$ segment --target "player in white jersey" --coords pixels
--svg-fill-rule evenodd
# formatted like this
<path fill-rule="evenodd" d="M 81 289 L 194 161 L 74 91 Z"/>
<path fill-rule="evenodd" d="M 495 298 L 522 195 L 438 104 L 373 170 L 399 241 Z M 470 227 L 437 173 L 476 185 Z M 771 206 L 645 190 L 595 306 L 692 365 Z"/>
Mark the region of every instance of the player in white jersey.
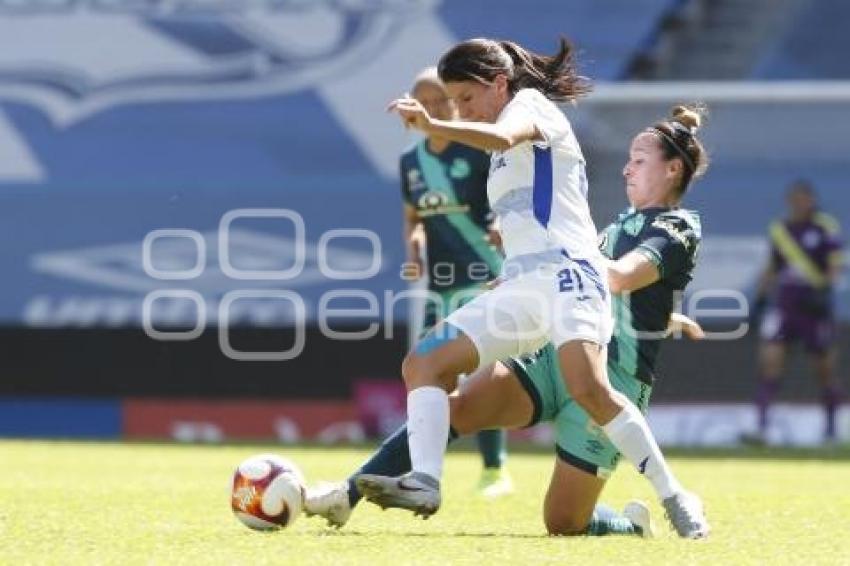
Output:
<path fill-rule="evenodd" d="M 426 518 L 440 507 L 439 485 L 449 424 L 448 392 L 456 388 L 458 375 L 470 373 L 497 360 L 534 351 L 550 340 L 557 349 L 561 372 L 569 394 L 603 430 L 614 446 L 649 479 L 661 499 L 694 526 L 693 536 L 703 536 L 706 525 L 700 500 L 684 490 L 670 471 L 641 412 L 627 398 L 611 387 L 606 372 L 606 347 L 612 332 L 609 289 L 606 263 L 596 246 L 596 230 L 589 214 L 584 158 L 568 121 L 554 102 L 575 100 L 590 90 L 587 80 L 577 74 L 570 45 L 562 38 L 558 53 L 550 58 L 532 53 L 513 42 L 475 39 L 457 44 L 442 56 L 437 68 L 458 108 L 462 121 L 434 120 L 414 98 L 400 98 L 390 104 L 408 127 L 492 152 L 488 191 L 491 207 L 498 216 L 506 257 L 499 285 L 451 314 L 409 353 L 401 368 L 408 391 L 408 431 L 412 472 L 401 477 L 361 476 L 356 483 L 365 497 L 381 505 L 407 508 Z M 648 267 L 629 276 L 650 278 Z"/>

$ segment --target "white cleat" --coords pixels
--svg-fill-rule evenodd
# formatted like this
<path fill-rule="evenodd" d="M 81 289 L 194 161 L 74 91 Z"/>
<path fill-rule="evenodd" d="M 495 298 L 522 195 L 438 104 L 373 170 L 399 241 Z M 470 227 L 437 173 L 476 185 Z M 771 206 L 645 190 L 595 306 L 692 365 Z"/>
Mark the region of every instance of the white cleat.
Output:
<path fill-rule="evenodd" d="M 681 492 L 663 500 L 662 503 L 666 511 L 666 515 L 671 524 L 681 538 L 695 539 L 706 538 L 711 530 L 705 516 L 702 502 L 696 495 L 689 492 Z"/>
<path fill-rule="evenodd" d="M 650 511 L 647 505 L 640 501 L 634 500 L 627 503 L 623 510 L 623 515 L 637 527 L 640 529 L 640 535 L 644 538 L 655 538 L 657 535 L 654 523 L 652 521 Z"/>
<path fill-rule="evenodd" d="M 369 501 L 379 506 L 383 509 L 392 508 L 399 508 L 413 511 L 414 515 L 427 519 L 439 509 L 441 502 L 439 481 L 429 475 L 418 472 L 411 472 L 398 477 L 391 477 L 368 474 L 360 474 L 355 480 L 358 490 Z"/>
<path fill-rule="evenodd" d="M 318 516 L 324 518 L 331 527 L 340 528 L 345 525 L 351 516 L 352 510 L 349 500 L 347 482 L 339 483 L 326 483 L 307 489 L 304 505 L 304 511 L 307 516 Z"/>

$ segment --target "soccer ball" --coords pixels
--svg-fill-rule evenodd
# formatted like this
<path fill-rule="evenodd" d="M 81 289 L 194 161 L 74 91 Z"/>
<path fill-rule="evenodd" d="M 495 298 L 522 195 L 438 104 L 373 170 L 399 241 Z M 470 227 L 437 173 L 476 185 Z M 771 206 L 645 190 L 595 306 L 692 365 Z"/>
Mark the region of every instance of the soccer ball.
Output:
<path fill-rule="evenodd" d="M 305 485 L 302 473 L 291 461 L 273 454 L 263 454 L 249 458 L 241 463 L 234 473 L 232 483 L 231 506 L 235 515 L 244 525 L 256 530 L 271 530 L 288 527 L 294 523 L 303 508 Z"/>

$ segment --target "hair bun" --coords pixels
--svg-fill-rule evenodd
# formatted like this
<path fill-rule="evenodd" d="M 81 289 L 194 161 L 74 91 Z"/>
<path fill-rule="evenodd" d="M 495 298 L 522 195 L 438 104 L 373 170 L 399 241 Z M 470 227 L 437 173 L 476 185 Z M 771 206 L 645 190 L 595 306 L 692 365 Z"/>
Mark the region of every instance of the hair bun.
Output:
<path fill-rule="evenodd" d="M 703 119 L 706 113 L 705 108 L 701 106 L 693 105 L 677 105 L 672 110 L 672 121 L 677 122 L 688 128 L 691 132 L 695 134 L 702 124 Z"/>

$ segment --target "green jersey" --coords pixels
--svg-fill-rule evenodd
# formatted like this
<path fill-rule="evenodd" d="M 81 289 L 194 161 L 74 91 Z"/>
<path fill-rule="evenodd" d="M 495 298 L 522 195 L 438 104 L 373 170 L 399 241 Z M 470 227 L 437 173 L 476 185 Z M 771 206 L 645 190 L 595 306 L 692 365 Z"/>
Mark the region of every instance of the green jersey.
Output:
<path fill-rule="evenodd" d="M 438 154 L 430 151 L 426 139 L 402 155 L 400 165 L 402 195 L 406 203 L 415 208 L 424 226 L 427 242 L 429 286 L 432 290 L 445 291 L 483 284 L 499 274 L 502 260 L 499 253 L 487 240 L 487 229 L 491 217 L 486 188 L 490 162 L 489 155 L 479 150 L 454 142 Z"/>
<path fill-rule="evenodd" d="M 692 279 L 698 249 L 701 238 L 701 225 L 698 213 L 690 210 L 658 207 L 639 210 L 629 209 L 620 215 L 617 221 L 608 226 L 600 235 L 600 248 L 606 257 L 616 260 L 633 251 L 643 254 L 657 266 L 660 280 L 637 291 L 613 296 L 615 326 L 614 335 L 609 345 L 608 363 L 618 370 L 648 384 L 653 383 L 655 366 L 660 346 L 678 295 Z"/>

